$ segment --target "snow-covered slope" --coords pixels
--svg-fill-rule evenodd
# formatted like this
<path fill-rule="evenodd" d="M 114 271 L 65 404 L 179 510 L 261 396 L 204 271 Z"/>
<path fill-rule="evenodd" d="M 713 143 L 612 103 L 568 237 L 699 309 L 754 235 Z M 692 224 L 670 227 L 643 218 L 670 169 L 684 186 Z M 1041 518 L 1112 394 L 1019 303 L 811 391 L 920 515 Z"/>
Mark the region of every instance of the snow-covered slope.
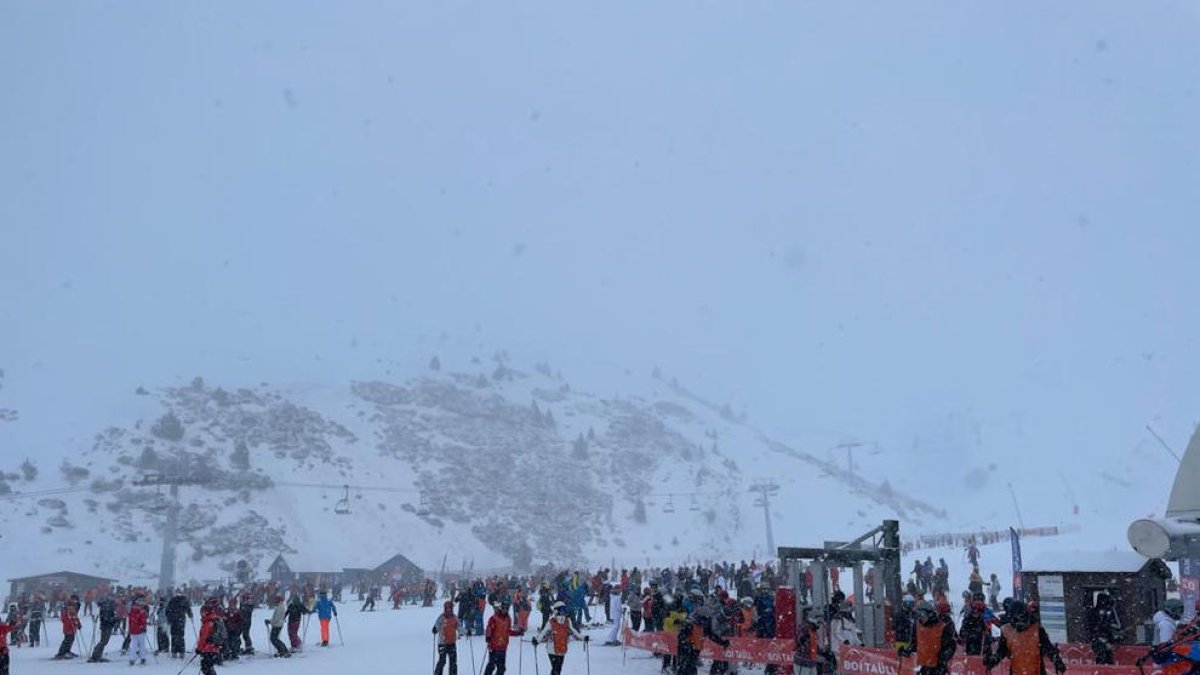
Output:
<path fill-rule="evenodd" d="M 761 479 L 772 479 L 782 488 L 772 501 L 776 539 L 779 544 L 819 541 L 870 527 L 886 516 L 934 530 L 948 523 L 945 510 L 776 439 L 725 406 L 709 402 L 656 373 L 629 386 L 632 394 L 606 397 L 575 389 L 543 363 L 522 371 L 499 354 L 487 365 L 476 360 L 462 373 L 442 369 L 439 362 L 403 381 L 357 381 L 346 385 L 230 388 L 198 378 L 188 385 L 130 394 L 140 415 L 98 432 L 91 449 L 57 467 L 43 466 L 35 479 L 14 471 L 3 485 L 27 494 L 67 484 L 77 491 L 0 501 L 0 522 L 25 544 L 9 558 L 14 574 L 41 568 L 57 557 L 82 570 L 147 581 L 157 575 L 160 534 L 167 503 L 166 489 L 134 484 L 148 475 L 187 476 L 196 483 L 181 487 L 180 579 L 226 576 L 241 559 L 261 573 L 277 552 L 291 553 L 294 560 L 370 568 L 399 552 L 430 570 L 472 564 L 479 568 L 542 563 L 673 563 L 687 559 L 764 557 L 764 522 L 748 486 Z M 347 484 L 351 514 L 334 512 Z"/>

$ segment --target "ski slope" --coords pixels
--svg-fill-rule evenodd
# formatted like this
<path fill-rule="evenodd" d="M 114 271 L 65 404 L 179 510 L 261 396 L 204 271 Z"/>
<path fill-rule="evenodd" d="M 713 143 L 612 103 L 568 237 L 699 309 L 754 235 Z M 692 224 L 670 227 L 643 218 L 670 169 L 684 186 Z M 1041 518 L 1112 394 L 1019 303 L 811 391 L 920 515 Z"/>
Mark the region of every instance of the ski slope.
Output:
<path fill-rule="evenodd" d="M 432 671 L 433 637 L 430 630 L 439 610 L 432 608 L 406 608 L 362 613 L 352 604 L 341 607 L 339 616 L 344 646 L 338 643 L 336 629 L 331 647 L 310 646 L 295 658 L 284 660 L 271 658 L 262 651 L 268 643 L 264 625 L 259 622 L 252 636 L 260 653 L 252 660 L 242 660 L 219 668 L 218 672 L 230 675 L 324 675 L 331 673 L 387 673 L 391 675 L 429 675 Z M 13 649 L 11 672 L 20 675 L 42 675 L 76 673 L 152 673 L 173 674 L 179 672 L 180 663 L 164 657 L 133 668 L 115 652 L 121 640 L 113 638 L 106 656 L 114 660 L 105 664 L 86 664 L 83 659 L 64 661 L 49 660 L 62 637 L 57 624 L 52 622 L 49 629 L 53 646 Z M 621 672 L 630 675 L 652 675 L 659 672 L 660 662 L 645 653 L 631 650 L 624 661 L 621 647 L 601 647 L 608 629 L 596 629 L 585 633 L 592 639 L 586 655 L 582 643 L 572 643 L 563 668 L 564 675 L 588 675 L 588 659 L 593 673 L 598 675 Z M 537 650 L 538 665 L 535 670 L 533 648 L 527 641 L 519 642 L 514 639 L 509 646 L 508 672 L 517 674 L 541 672 L 548 673 L 549 665 L 543 647 Z M 479 673 L 485 661 L 482 637 L 459 642 L 459 674 Z M 184 672 L 199 672 L 197 659 Z M 310 640 L 315 636 L 317 626 L 312 625 L 307 632 Z M 530 620 L 540 624 L 536 610 Z"/>

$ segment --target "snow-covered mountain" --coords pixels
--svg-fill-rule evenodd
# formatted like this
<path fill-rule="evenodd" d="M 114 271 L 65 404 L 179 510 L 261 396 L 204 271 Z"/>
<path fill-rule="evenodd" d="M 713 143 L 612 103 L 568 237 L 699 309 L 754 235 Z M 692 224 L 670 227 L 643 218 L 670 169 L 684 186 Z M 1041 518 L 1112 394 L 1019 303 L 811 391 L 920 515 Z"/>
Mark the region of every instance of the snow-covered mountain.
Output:
<path fill-rule="evenodd" d="M 194 483 L 181 487 L 180 579 L 223 577 L 243 558 L 261 572 L 277 552 L 291 553 L 295 560 L 350 567 L 372 566 L 399 552 L 431 570 L 445 559 L 451 570 L 468 561 L 478 568 L 551 562 L 643 563 L 764 555 L 764 524 L 749 485 L 769 477 L 782 488 L 771 504 L 779 543 L 819 540 L 870 527 L 886 516 L 934 529 L 948 520 L 944 509 L 768 436 L 726 405 L 712 403 L 656 373 L 633 386 L 640 393 L 606 397 L 578 390 L 544 363 L 522 371 L 500 353 L 486 364 L 478 359 L 457 373 L 434 360 L 426 371 L 402 381 L 356 381 L 343 386 L 227 387 L 197 378 L 187 385 L 131 393 L 140 415 L 98 432 L 90 449 L 53 467 L 38 467 L 37 458 L 3 476 L 0 489 L 32 495 L 0 501 L 0 522 L 25 544 L 9 558 L 14 573 L 44 566 L 57 555 L 86 570 L 146 581 L 157 575 L 160 534 L 168 500 L 165 489 L 135 484 L 148 475 L 186 476 Z M 336 513 L 347 489 L 351 514 Z M 65 484 L 61 494 L 33 494 Z"/>

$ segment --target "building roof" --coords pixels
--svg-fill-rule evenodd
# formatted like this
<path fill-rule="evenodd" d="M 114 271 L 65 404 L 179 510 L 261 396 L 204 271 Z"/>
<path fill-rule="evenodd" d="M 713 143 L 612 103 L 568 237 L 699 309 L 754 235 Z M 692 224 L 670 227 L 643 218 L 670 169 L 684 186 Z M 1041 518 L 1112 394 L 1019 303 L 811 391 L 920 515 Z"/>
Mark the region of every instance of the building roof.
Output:
<path fill-rule="evenodd" d="M 47 573 L 7 579 L 8 582 L 14 582 L 27 581 L 59 576 L 70 576 L 83 577 L 96 580 L 114 582 L 118 580 L 91 574 L 67 571 L 59 571 L 57 572 Z"/>
<path fill-rule="evenodd" d="M 1128 573 L 1138 573 L 1149 564 L 1155 562 L 1133 551 L 1110 550 L 1106 551 L 1062 551 L 1044 552 L 1030 557 L 1022 566 L 1022 572 Z"/>
<path fill-rule="evenodd" d="M 373 571 L 378 572 L 389 572 L 397 568 L 409 572 L 424 573 L 421 568 L 401 554 L 397 554 L 376 567 Z"/>

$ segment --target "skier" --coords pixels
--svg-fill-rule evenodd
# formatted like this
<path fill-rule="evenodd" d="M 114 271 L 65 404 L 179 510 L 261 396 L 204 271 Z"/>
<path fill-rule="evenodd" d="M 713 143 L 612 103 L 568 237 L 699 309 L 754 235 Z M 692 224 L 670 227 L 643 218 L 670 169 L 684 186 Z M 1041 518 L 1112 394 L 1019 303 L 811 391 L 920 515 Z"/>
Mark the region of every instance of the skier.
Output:
<path fill-rule="evenodd" d="M 0 623 L 0 675 L 9 675 L 10 659 L 8 640 L 9 633 L 15 629 L 12 623 Z"/>
<path fill-rule="evenodd" d="M 450 661 L 450 675 L 458 675 L 458 647 L 457 640 L 463 635 L 458 629 L 458 620 L 454 613 L 454 602 L 446 601 L 442 606 L 442 612 L 433 623 L 433 634 L 437 635 L 438 655 L 438 663 L 433 669 L 433 675 L 441 675 L 446 662 Z"/>
<path fill-rule="evenodd" d="M 215 639 L 221 625 L 223 621 L 219 607 L 207 604 L 201 609 L 201 626 L 195 650 L 201 657 L 200 671 L 202 675 L 216 675 L 215 667 L 221 648 L 220 642 Z"/>
<path fill-rule="evenodd" d="M 1162 608 L 1155 613 L 1152 620 L 1155 626 L 1155 644 L 1160 644 L 1172 642 L 1176 633 L 1183 611 L 1183 603 L 1180 599 L 1171 598 L 1166 601 Z"/>
<path fill-rule="evenodd" d="M 988 599 L 989 605 L 993 612 L 1000 611 L 1000 606 L 998 600 L 999 594 L 1002 589 L 1001 584 L 996 574 L 992 572 L 988 585 Z"/>
<path fill-rule="evenodd" d="M 38 647 L 40 644 L 42 628 L 45 617 L 46 608 L 45 603 L 39 594 L 35 594 L 32 599 L 29 608 L 29 621 L 30 647 Z"/>
<path fill-rule="evenodd" d="M 798 675 L 817 675 L 818 669 L 822 667 L 820 638 L 818 621 L 820 616 L 806 607 L 803 611 L 795 639 L 795 651 L 793 657 L 794 672 Z"/>
<path fill-rule="evenodd" d="M 639 632 L 642 624 L 643 610 L 643 600 L 637 589 L 630 585 L 626 591 L 626 605 L 629 613 L 630 621 L 630 625 L 633 632 Z"/>
<path fill-rule="evenodd" d="M 1033 621 L 1024 605 L 1018 602 L 1012 604 L 1005 617 L 1006 623 L 1002 628 L 998 646 L 994 655 L 984 655 L 985 667 L 990 670 L 1000 663 L 1006 657 L 1010 659 L 1010 675 L 1046 675 L 1043 659 L 1050 658 L 1057 674 L 1061 675 L 1066 672 L 1066 666 L 1057 649 L 1041 626 Z"/>
<path fill-rule="evenodd" d="M 319 594 L 319 598 L 316 604 L 315 609 L 320 622 L 321 646 L 325 647 L 329 647 L 329 625 L 332 618 L 337 615 L 337 610 L 336 605 L 328 598 L 326 593 L 323 589 Z"/>
<path fill-rule="evenodd" d="M 186 652 L 185 636 L 184 629 L 187 620 L 193 618 L 191 604 L 188 598 L 181 591 L 175 593 L 166 604 L 166 618 L 169 624 L 170 634 L 170 645 L 171 657 L 183 659 Z"/>
<path fill-rule="evenodd" d="M 360 611 L 364 612 L 367 611 L 375 611 L 376 600 L 380 592 L 378 587 L 373 586 L 369 589 L 367 599 Z"/>
<path fill-rule="evenodd" d="M 432 632 L 437 638 L 438 661 L 435 667 L 434 675 L 443 675 L 444 666 L 449 662 L 449 675 L 457 675 L 457 652 L 456 641 L 460 637 L 459 622 L 454 613 L 454 603 L 448 599 L 443 606 L 443 612 L 434 623 Z"/>
<path fill-rule="evenodd" d="M 606 646 L 620 646 L 619 637 L 620 631 L 622 624 L 621 617 L 622 611 L 621 596 L 610 587 L 608 595 L 609 606 L 606 609 L 606 613 L 610 616 L 615 617 L 615 620 L 611 621 L 611 627 L 607 641 L 605 643 Z"/>
<path fill-rule="evenodd" d="M 252 656 L 255 652 L 251 636 L 251 630 L 253 623 L 253 614 L 255 607 L 255 600 L 254 595 L 247 590 L 242 594 L 239 609 L 241 621 L 241 633 L 240 637 L 243 644 L 242 655 L 248 655 Z"/>
<path fill-rule="evenodd" d="M 506 652 L 512 629 L 511 619 L 508 613 L 509 608 L 506 604 L 502 603 L 493 607 L 493 613 L 488 622 L 484 633 L 488 651 L 488 661 L 483 675 L 504 675 L 506 668 Z"/>
<path fill-rule="evenodd" d="M 971 597 L 966 613 L 961 622 L 960 629 L 960 641 L 964 648 L 965 653 L 969 656 L 978 656 L 992 652 L 992 644 L 991 625 L 995 622 L 995 617 L 987 607 L 982 593 L 976 593 Z"/>
<path fill-rule="evenodd" d="M 128 632 L 131 642 L 129 654 L 129 662 L 132 667 L 137 659 L 141 665 L 145 665 L 148 650 L 147 637 L 148 612 L 142 601 L 138 598 L 133 604 L 128 613 Z"/>
<path fill-rule="evenodd" d="M 948 601 L 938 601 L 937 611 L 926 602 L 919 604 L 916 613 L 916 625 L 911 646 L 899 652 L 900 656 L 905 657 L 916 654 L 920 675 L 947 675 L 949 662 L 957 650 L 957 636 L 955 632 L 953 620 L 950 616 L 950 607 Z"/>
<path fill-rule="evenodd" d="M 912 646 L 915 627 L 913 612 L 915 604 L 915 597 L 909 593 L 902 597 L 902 603 L 893 616 L 893 625 L 894 647 L 899 651 L 905 650 Z"/>
<path fill-rule="evenodd" d="M 102 655 L 118 623 L 116 602 L 111 596 L 105 595 L 97 604 L 96 608 L 99 622 L 100 636 L 89 658 L 87 663 L 100 663 L 109 661 Z"/>
<path fill-rule="evenodd" d="M 279 638 L 287 619 L 288 607 L 283 601 L 281 596 L 277 595 L 272 598 L 269 608 L 273 609 L 271 619 L 264 620 L 269 630 L 269 641 L 275 650 L 274 656 L 286 658 L 292 656 L 287 647 Z"/>
<path fill-rule="evenodd" d="M 553 638 L 547 644 L 547 651 L 551 666 L 550 675 L 561 675 L 562 666 L 569 647 L 569 641 L 572 636 L 585 642 L 589 642 L 589 637 L 581 634 L 576 630 L 567 614 L 567 606 L 561 601 L 557 601 L 552 607 L 555 614 L 544 629 L 532 641 L 534 648 L 548 637 Z"/>
<path fill-rule="evenodd" d="M 1096 597 L 1094 606 L 1085 614 L 1085 632 L 1094 652 L 1094 662 L 1098 665 L 1113 665 L 1114 659 L 1112 644 L 1118 641 L 1119 624 L 1115 613 L 1113 600 L 1109 594 L 1101 592 Z"/>
<path fill-rule="evenodd" d="M 675 664 L 675 675 L 697 675 L 701 653 L 705 639 L 710 639 L 725 649 L 729 647 L 729 641 L 713 633 L 707 621 L 694 613 L 683 621 L 677 639 L 677 654 Z"/>
<path fill-rule="evenodd" d="M 60 617 L 64 635 L 63 640 L 54 659 L 67 659 L 77 657 L 71 650 L 77 633 L 82 627 L 78 614 L 79 601 L 77 596 L 73 596 L 64 604 L 60 612 Z"/>
<path fill-rule="evenodd" d="M 290 596 L 286 611 L 288 631 L 289 638 L 292 652 L 299 651 L 302 647 L 302 642 L 299 632 L 302 616 L 312 613 L 304 604 L 299 594 L 294 592 Z"/>

